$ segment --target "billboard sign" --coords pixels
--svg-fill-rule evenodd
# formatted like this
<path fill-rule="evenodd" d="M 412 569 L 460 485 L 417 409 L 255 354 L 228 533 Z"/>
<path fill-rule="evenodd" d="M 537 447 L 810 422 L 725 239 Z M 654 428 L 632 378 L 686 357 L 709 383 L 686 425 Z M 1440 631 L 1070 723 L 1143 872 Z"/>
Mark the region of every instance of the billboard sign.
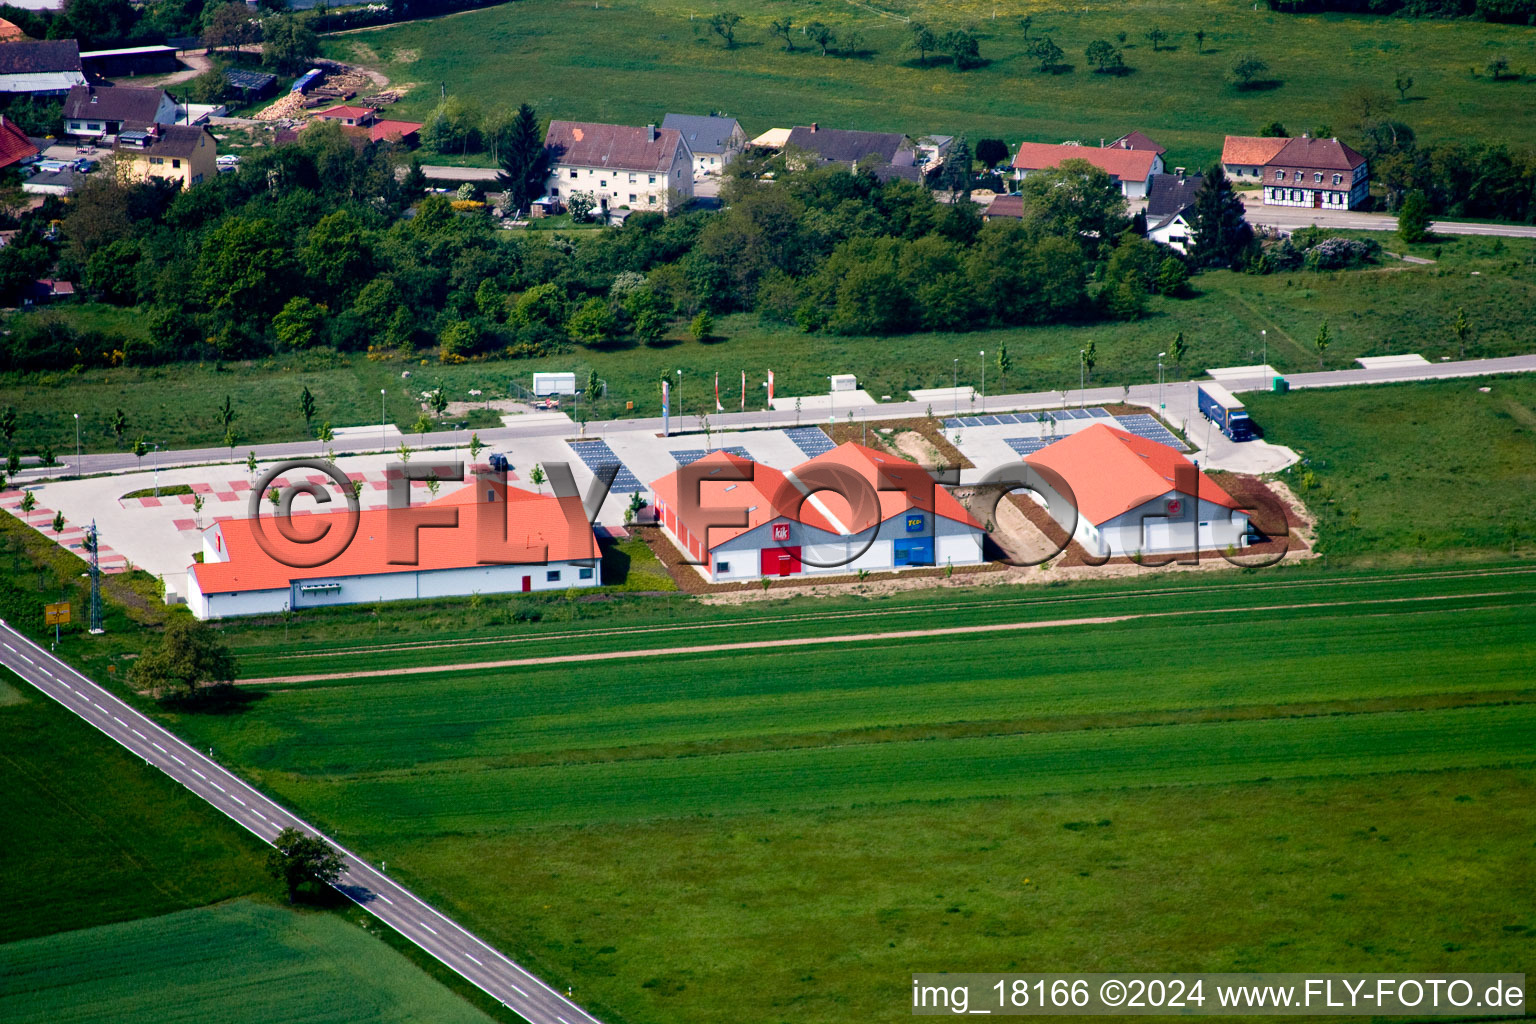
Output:
<path fill-rule="evenodd" d="M 906 532 L 912 533 L 921 532 L 925 529 L 925 516 L 922 514 L 909 514 L 906 518 Z"/>

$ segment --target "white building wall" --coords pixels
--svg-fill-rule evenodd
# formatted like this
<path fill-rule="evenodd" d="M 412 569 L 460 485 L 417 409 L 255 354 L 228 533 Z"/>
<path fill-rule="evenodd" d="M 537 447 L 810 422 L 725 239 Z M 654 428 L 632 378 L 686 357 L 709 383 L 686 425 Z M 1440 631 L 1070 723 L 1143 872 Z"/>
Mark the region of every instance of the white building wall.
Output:
<path fill-rule="evenodd" d="M 1148 237 L 1151 241 L 1166 245 L 1182 254 L 1187 253 L 1192 232 L 1191 227 L 1181 214 L 1169 222 L 1159 227 L 1149 230 Z"/>
<path fill-rule="evenodd" d="M 1205 500 L 1199 501 L 1197 517 L 1192 517 L 1186 509 L 1179 517 L 1163 517 L 1167 498 L 1178 498 L 1187 505 L 1189 497 L 1170 491 L 1164 496 L 1144 504 L 1100 525 L 1099 531 L 1110 554 L 1117 557 L 1137 554 L 1185 553 L 1197 550 L 1224 550 L 1228 547 L 1241 548 L 1248 530 L 1248 515 Z"/>

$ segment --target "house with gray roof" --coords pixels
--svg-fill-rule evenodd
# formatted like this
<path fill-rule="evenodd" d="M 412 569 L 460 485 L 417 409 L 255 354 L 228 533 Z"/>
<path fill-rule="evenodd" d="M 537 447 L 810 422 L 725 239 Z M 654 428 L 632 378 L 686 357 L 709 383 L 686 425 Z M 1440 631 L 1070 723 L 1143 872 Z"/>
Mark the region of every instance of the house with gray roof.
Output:
<path fill-rule="evenodd" d="M 1173 174 L 1155 174 L 1151 176 L 1145 213 L 1148 239 L 1168 246 L 1181 254 L 1187 254 L 1192 233 L 1193 211 L 1196 196 L 1203 183 L 1203 174 L 1186 175 L 1182 167 Z"/>
<path fill-rule="evenodd" d="M 695 182 L 706 176 L 721 174 L 725 167 L 747 144 L 747 138 L 737 119 L 720 116 L 706 116 L 668 113 L 662 122 L 661 129 L 678 131 L 693 153 L 694 159 L 693 171 Z"/>
<path fill-rule="evenodd" d="M 163 89 L 120 86 L 76 86 L 70 90 L 64 102 L 63 113 L 66 134 L 83 138 L 114 138 L 124 130 L 144 130 L 154 124 L 169 125 L 177 122 L 176 104 Z"/>
<path fill-rule="evenodd" d="M 785 150 L 811 155 L 811 166 L 841 165 L 850 170 L 865 167 L 882 180 L 897 178 L 915 181 L 922 181 L 922 170 L 918 165 L 913 143 L 904 134 L 822 128 L 814 122 L 808 126 L 796 126 L 790 132 L 785 144 Z"/>
<path fill-rule="evenodd" d="M 28 41 L 0 44 L 0 93 L 42 95 L 49 96 L 66 94 L 72 87 L 86 84 L 77 41 L 73 40 Z"/>

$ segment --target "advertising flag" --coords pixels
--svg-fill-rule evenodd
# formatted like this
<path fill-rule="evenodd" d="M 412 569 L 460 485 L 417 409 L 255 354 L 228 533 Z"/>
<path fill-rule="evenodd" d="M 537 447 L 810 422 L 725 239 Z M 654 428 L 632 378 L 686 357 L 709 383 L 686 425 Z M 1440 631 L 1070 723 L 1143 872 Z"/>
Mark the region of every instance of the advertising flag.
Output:
<path fill-rule="evenodd" d="M 719 388 L 719 375 L 717 370 L 715 376 L 715 399 L 717 412 L 723 412 L 723 406 L 720 401 Z"/>
<path fill-rule="evenodd" d="M 771 407 L 774 396 L 774 374 L 772 370 L 769 370 L 767 383 L 768 397 L 768 401 Z"/>
<path fill-rule="evenodd" d="M 741 373 L 741 410 L 744 411 L 745 407 L 745 398 L 746 376 L 744 369 Z"/>
<path fill-rule="evenodd" d="M 669 408 L 670 386 L 669 381 L 663 380 L 661 385 L 662 395 L 662 404 L 663 436 L 669 436 Z"/>

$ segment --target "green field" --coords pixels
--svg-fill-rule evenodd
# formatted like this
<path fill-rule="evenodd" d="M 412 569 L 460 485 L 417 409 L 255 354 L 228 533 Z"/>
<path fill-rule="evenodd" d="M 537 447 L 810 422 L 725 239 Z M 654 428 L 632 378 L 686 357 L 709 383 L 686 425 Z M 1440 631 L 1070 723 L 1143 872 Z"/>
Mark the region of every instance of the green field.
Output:
<path fill-rule="evenodd" d="M 1059 2 L 1001 6 L 982 0 L 885 0 L 867 5 L 813 0 L 755 8 L 722 0 L 693 5 L 641 0 L 527 0 L 482 11 L 334 37 L 325 42 L 327 54 L 379 67 L 396 83 L 416 83 L 400 112 L 423 118 L 438 101 L 440 82 L 453 95 L 487 106 L 532 102 L 544 116 L 634 124 L 659 121 L 665 113 L 724 110 L 741 120 L 750 137 L 772 128 L 817 122 L 832 127 L 1044 141 L 1113 139 L 1134 127 L 1148 132 L 1170 149 L 1170 163 L 1198 167 L 1217 156 L 1224 133 L 1247 134 L 1278 118 L 1296 133 L 1329 126 L 1342 135 L 1357 118 L 1352 96 L 1363 87 L 1391 95 L 1395 115 L 1413 125 L 1423 139 L 1519 139 L 1536 127 L 1530 80 L 1495 82 L 1480 72 L 1491 57 L 1503 55 L 1515 70 L 1536 64 L 1536 33 L 1525 27 L 1379 17 L 1282 15 L 1245 0 L 1094 0 L 1065 11 Z M 987 67 L 962 73 L 917 65 L 916 54 L 905 50 L 909 15 L 943 30 L 974 26 Z M 808 39 L 796 35 L 794 54 L 768 33 L 769 20 L 785 17 L 860 32 L 866 57 L 820 57 Z M 1087 43 L 1127 32 L 1125 60 L 1135 71 L 1122 77 L 1091 74 L 1083 53 Z M 1030 36 L 1051 35 L 1077 70 L 1065 75 L 1037 74 L 1018 17 L 1032 14 Z M 1233 61 L 1250 52 L 1265 60 L 1278 87 L 1239 93 L 1226 82 Z M 720 10 L 741 14 L 737 47 L 728 51 L 705 25 Z M 1399 102 L 1392 83 L 1406 69 L 1417 81 L 1406 102 Z M 1156 54 L 1143 34 L 1156 24 L 1171 35 Z M 1327 75 L 1316 73 L 1319 52 L 1332 54 Z M 1201 54 L 1192 34 L 1200 28 L 1208 34 Z"/>
<path fill-rule="evenodd" d="M 0 946 L 0 1016 L 9 1022 L 47 1024 L 63 1021 L 159 1024 L 174 1021 L 227 1024 L 269 1024 L 276 1021 L 335 1022 L 439 1022 L 443 1024 L 487 1024 L 490 1019 L 446 991 L 398 953 L 343 918 L 327 913 L 298 913 L 263 903 L 242 901 L 88 929 Z"/>
<path fill-rule="evenodd" d="M 719 371 L 727 408 L 743 369 L 753 390 L 772 368 L 781 394 L 820 394 L 828 373 L 853 372 L 872 395 L 905 398 L 907 388 L 948 386 L 957 368 L 960 384 L 982 385 L 979 352 L 1006 345 L 1014 363 L 1010 376 L 999 381 L 994 360 L 988 357 L 986 388 L 993 394 L 1078 387 L 1080 350 L 1092 340 L 1099 356 L 1092 382 L 1103 385 L 1155 381 L 1157 356 L 1181 330 L 1190 348 L 1185 364 L 1169 373 L 1196 376 L 1206 367 L 1257 363 L 1261 330 L 1268 330 L 1268 361 L 1286 373 L 1318 368 L 1313 341 L 1325 319 L 1333 339 L 1324 363 L 1331 368 L 1351 367 L 1356 356 L 1418 352 L 1432 360 L 1460 354 L 1449 326 L 1461 307 L 1472 324 L 1467 356 L 1511 355 L 1529 349 L 1528 311 L 1536 296 L 1536 241 L 1464 237 L 1413 248 L 1436 264 L 1416 267 L 1388 259 L 1379 269 L 1324 274 L 1300 273 L 1264 277 L 1221 272 L 1200 275 L 1190 299 L 1153 298 L 1148 317 L 1138 321 L 876 338 L 827 336 L 760 324 L 754 316 L 720 318 L 715 340 L 597 352 L 574 346 L 568 354 L 531 360 L 491 360 L 456 366 L 317 352 L 239 363 L 0 376 L 0 405 L 19 410 L 17 446 L 27 452 L 49 442 L 59 454 L 74 450 L 74 412 L 79 410 L 86 451 L 119 450 L 110 428 L 114 409 L 125 410 L 127 444 L 140 434 L 167 447 L 223 446 L 224 429 L 216 411 L 229 394 L 243 444 L 305 438 L 297 402 L 305 386 L 313 392 L 322 419 L 336 426 L 377 423 L 381 388 L 387 389 L 387 418 L 408 431 L 419 414 L 419 392 L 441 379 L 454 399 L 465 399 L 470 388 L 501 397 L 513 378 L 526 385 L 535 370 L 596 370 L 609 384 L 608 397 L 580 412 L 599 418 L 658 414 L 655 382 L 662 371 L 684 371 L 682 406 L 694 414 L 713 398 L 707 382 Z"/>
<path fill-rule="evenodd" d="M 320 666 L 383 672 L 340 682 L 274 685 L 242 715 L 173 719 L 195 742 L 213 744 L 264 786 L 409 880 L 425 894 L 614 1021 L 780 1019 L 865 1020 L 896 1016 L 905 973 L 917 969 L 1237 969 L 1443 967 L 1450 953 L 1470 963 L 1530 964 L 1536 888 L 1529 871 L 1536 704 L 1536 573 L 1514 567 L 1405 574 L 1262 574 L 1152 587 L 1117 598 L 1107 586 L 967 595 L 973 606 L 933 596 L 818 605 L 804 600 L 635 621 L 587 636 L 540 622 L 538 643 L 504 645 L 501 656 L 631 651 L 623 660 L 401 676 L 386 671 L 421 654 L 359 648 Z M 861 640 L 830 646 L 666 655 L 632 653 L 671 645 L 1136 613 L 1160 617 L 989 634 Z"/>
<path fill-rule="evenodd" d="M 1254 417 L 1272 438 L 1297 450 L 1309 462 L 1286 478 L 1319 517 L 1325 550 L 1359 559 L 1400 559 L 1473 551 L 1509 554 L 1531 548 L 1536 531 L 1536 376 L 1486 378 L 1245 396 Z M 1315 475 L 1316 487 L 1308 491 L 1300 482 L 1307 469 Z"/>

